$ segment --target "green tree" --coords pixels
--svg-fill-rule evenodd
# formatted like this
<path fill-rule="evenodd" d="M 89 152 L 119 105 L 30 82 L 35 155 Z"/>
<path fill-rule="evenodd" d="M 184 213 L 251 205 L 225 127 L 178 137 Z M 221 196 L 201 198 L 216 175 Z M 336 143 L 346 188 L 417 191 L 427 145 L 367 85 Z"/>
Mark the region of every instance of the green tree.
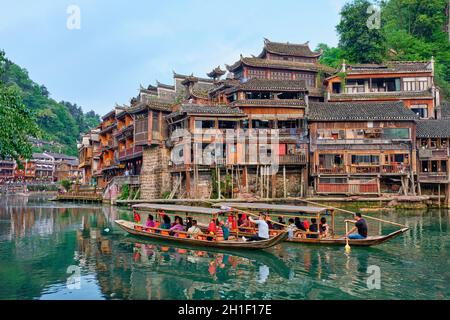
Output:
<path fill-rule="evenodd" d="M 24 105 L 20 94 L 15 87 L 6 85 L 2 80 L 5 72 L 6 58 L 5 60 L 4 52 L 0 51 L 0 138 L 0 158 L 4 159 L 10 157 L 16 160 L 23 158 L 31 159 L 32 147 L 28 140 L 30 136 L 36 137 L 40 132 L 35 120 L 35 116 L 33 112 Z"/>
<path fill-rule="evenodd" d="M 337 69 L 341 66 L 344 57 L 342 49 L 334 47 L 331 47 L 326 44 L 322 43 L 319 43 L 315 51 L 323 50 L 323 53 L 320 59 L 320 63 Z"/>
<path fill-rule="evenodd" d="M 386 51 L 384 35 L 380 29 L 367 27 L 367 23 L 372 14 L 367 12 L 372 3 L 367 0 L 355 0 L 344 5 L 341 11 L 341 18 L 340 22 L 336 28 L 340 37 L 339 46 L 343 53 L 343 56 L 350 61 L 362 63 L 379 63 L 383 60 Z"/>

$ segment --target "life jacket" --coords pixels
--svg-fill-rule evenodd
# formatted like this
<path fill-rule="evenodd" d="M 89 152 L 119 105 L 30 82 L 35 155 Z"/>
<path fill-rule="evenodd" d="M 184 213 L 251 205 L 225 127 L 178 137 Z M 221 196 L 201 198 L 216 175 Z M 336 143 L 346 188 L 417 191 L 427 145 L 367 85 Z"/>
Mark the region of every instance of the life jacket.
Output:
<path fill-rule="evenodd" d="M 134 213 L 134 219 L 136 223 L 140 223 L 141 219 L 139 214 L 138 213 Z"/>
<path fill-rule="evenodd" d="M 310 225 L 307 219 L 306 218 L 303 222 L 303 225 L 306 230 L 308 230 L 310 227 Z"/>

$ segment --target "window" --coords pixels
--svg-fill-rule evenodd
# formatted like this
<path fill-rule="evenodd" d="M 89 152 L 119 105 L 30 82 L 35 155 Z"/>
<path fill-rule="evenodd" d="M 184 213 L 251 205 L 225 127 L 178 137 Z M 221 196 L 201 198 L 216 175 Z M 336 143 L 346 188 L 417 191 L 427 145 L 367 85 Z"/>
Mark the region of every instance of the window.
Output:
<path fill-rule="evenodd" d="M 403 87 L 404 91 L 423 91 L 428 89 L 428 78 L 424 77 L 420 77 L 418 78 L 404 78 L 403 81 Z"/>
<path fill-rule="evenodd" d="M 252 69 L 248 69 L 248 77 L 251 78 L 265 79 L 266 77 L 265 71 L 263 70 Z"/>
<path fill-rule="evenodd" d="M 409 130 L 408 128 L 385 128 L 383 131 L 383 138 L 386 139 L 410 139 L 410 135 Z"/>
<path fill-rule="evenodd" d="M 271 79 L 276 80 L 292 80 L 292 74 L 289 72 L 280 72 L 272 71 L 271 74 Z"/>
<path fill-rule="evenodd" d="M 255 129 L 269 129 L 270 127 L 270 122 L 267 120 L 252 120 L 252 128 Z"/>
<path fill-rule="evenodd" d="M 219 129 L 236 129 L 237 125 L 237 123 L 236 121 L 232 121 L 220 120 L 218 121 Z"/>
<path fill-rule="evenodd" d="M 426 105 L 412 105 L 411 108 L 411 110 L 415 113 L 421 118 L 428 118 L 428 106 Z"/>
<path fill-rule="evenodd" d="M 214 129 L 215 127 L 215 120 L 196 120 L 195 123 L 195 128 L 198 129 L 202 128 L 205 129 Z"/>
<path fill-rule="evenodd" d="M 352 155 L 352 164 L 364 164 L 379 165 L 380 161 L 380 157 L 377 155 Z"/>

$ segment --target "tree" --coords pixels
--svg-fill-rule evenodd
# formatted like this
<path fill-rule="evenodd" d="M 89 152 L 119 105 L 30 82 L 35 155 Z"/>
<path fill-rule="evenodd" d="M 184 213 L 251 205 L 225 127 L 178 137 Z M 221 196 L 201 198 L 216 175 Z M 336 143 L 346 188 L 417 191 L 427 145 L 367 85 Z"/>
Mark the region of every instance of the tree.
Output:
<path fill-rule="evenodd" d="M 342 51 L 344 56 L 350 61 L 362 63 L 379 63 L 383 60 L 386 51 L 384 35 L 380 29 L 367 27 L 368 21 L 372 14 L 367 12 L 372 3 L 367 0 L 355 0 L 352 2 L 345 4 L 341 12 L 341 18 L 340 22 L 336 28 L 340 38 L 339 47 Z"/>
<path fill-rule="evenodd" d="M 23 104 L 21 96 L 15 87 L 11 86 L 7 86 L 4 82 L 0 80 L 0 159 L 11 158 L 17 160 L 21 158 L 31 158 L 32 146 L 29 141 L 30 136 L 37 137 L 40 132 L 35 120 L 34 114 Z M 6 62 L 4 52 L 0 52 L 0 76 L 4 73 L 4 69 Z"/>
<path fill-rule="evenodd" d="M 315 51 L 323 50 L 323 53 L 320 59 L 320 63 L 337 69 L 338 68 L 340 67 L 343 59 L 343 53 L 341 49 L 339 48 L 333 47 L 329 47 L 327 44 L 319 43 Z"/>

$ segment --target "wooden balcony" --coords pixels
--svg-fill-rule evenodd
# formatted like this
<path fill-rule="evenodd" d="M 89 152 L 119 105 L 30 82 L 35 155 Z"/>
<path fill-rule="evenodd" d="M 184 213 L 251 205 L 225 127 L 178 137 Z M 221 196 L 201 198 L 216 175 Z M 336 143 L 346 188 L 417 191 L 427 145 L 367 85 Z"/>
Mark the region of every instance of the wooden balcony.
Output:
<path fill-rule="evenodd" d="M 328 168 L 316 167 L 315 171 L 317 174 L 336 175 L 342 175 L 346 174 L 357 175 L 375 175 L 379 174 L 384 175 L 401 175 L 410 173 L 410 168 L 408 165 L 400 164 L 392 164 L 390 165 L 357 165 L 337 166 L 332 168 Z"/>
<path fill-rule="evenodd" d="M 333 174 L 331 175 L 340 174 L 347 174 L 346 168 L 343 166 L 335 166 L 337 167 L 330 168 L 316 167 L 316 173 L 321 174 Z"/>
<path fill-rule="evenodd" d="M 136 146 L 131 148 L 130 148 L 119 151 L 119 161 L 123 161 L 130 160 L 134 158 L 142 156 L 143 151 L 143 147 L 141 146 Z"/>
<path fill-rule="evenodd" d="M 347 195 L 352 194 L 378 194 L 378 185 L 375 183 L 358 184 L 348 183 L 339 184 L 333 183 L 318 183 L 316 193 L 327 194 L 343 194 Z"/>
<path fill-rule="evenodd" d="M 281 165 L 300 164 L 307 164 L 307 155 L 305 154 L 296 154 L 294 155 L 280 155 L 279 158 L 279 164 Z"/>
<path fill-rule="evenodd" d="M 449 175 L 445 172 L 420 172 L 418 175 L 419 182 L 426 183 L 449 183 L 450 179 Z"/>
<path fill-rule="evenodd" d="M 440 149 L 436 148 L 435 149 L 429 148 L 420 148 L 418 153 L 419 155 L 419 159 L 445 159 L 449 157 L 450 155 L 449 148 L 444 148 Z"/>

